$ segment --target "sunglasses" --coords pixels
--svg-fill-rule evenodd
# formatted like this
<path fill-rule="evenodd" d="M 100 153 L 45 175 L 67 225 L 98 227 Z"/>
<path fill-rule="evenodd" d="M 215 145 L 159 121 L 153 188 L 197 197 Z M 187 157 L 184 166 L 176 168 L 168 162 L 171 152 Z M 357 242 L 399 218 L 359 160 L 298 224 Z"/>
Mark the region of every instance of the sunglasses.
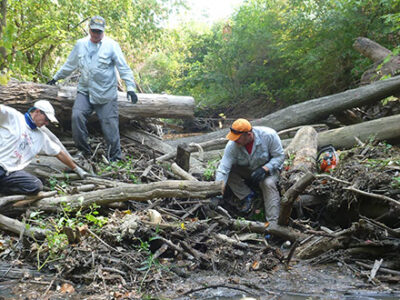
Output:
<path fill-rule="evenodd" d="M 95 29 L 91 29 L 92 33 L 99 34 L 100 34 L 104 31 L 96 29 Z"/>
<path fill-rule="evenodd" d="M 250 131 L 240 131 L 236 130 L 231 127 L 230 126 L 230 131 L 235 134 L 240 134 L 247 133 Z"/>

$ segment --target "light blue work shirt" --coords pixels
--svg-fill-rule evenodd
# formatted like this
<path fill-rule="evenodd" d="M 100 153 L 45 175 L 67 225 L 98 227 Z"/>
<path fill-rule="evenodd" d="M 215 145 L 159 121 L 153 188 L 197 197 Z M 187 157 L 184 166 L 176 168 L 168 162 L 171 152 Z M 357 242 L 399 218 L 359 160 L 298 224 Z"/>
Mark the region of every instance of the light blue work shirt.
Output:
<path fill-rule="evenodd" d="M 226 184 L 230 172 L 233 165 L 247 167 L 252 171 L 262 166 L 266 166 L 270 171 L 271 175 L 282 169 L 285 157 L 281 141 L 276 131 L 268 127 L 253 127 L 254 138 L 254 142 L 251 153 L 250 155 L 245 146 L 241 146 L 233 141 L 229 141 L 225 147 L 224 154 L 217 170 L 216 175 L 216 181 L 222 181 Z"/>
<path fill-rule="evenodd" d="M 134 80 L 132 71 L 127 64 L 120 47 L 118 43 L 110 38 L 105 37 L 98 43 L 92 43 L 89 36 L 78 40 L 65 63 L 52 79 L 56 80 L 63 79 L 69 75 L 78 68 L 81 72 L 77 91 L 89 96 L 89 101 L 93 104 L 104 104 L 117 98 L 117 82 L 116 69 L 118 69 L 120 76 L 125 82 L 128 91 L 134 91 L 136 86 Z"/>

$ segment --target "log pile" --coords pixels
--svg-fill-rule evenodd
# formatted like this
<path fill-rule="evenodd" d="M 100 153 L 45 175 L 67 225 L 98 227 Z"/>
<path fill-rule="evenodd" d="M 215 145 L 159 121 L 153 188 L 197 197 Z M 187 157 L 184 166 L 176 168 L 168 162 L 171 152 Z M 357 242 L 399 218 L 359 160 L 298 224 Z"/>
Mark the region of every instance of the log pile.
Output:
<path fill-rule="evenodd" d="M 111 164 L 105 157 L 105 146 L 102 137 L 91 136 L 94 153 L 90 159 L 77 162 L 93 175 L 82 181 L 52 158 L 39 156 L 27 169 L 42 179 L 46 190 L 34 196 L 10 195 L 0 196 L 0 229 L 12 235 L 2 238 L 3 249 L 14 249 L 1 254 L 4 261 L 12 261 L 0 268 L 3 280 L 14 280 L 19 273 L 32 280 L 40 275 L 43 298 L 58 286 L 73 289 L 83 286 L 85 296 L 101 291 L 115 298 L 138 297 L 137 290 L 149 294 L 168 290 L 171 283 L 201 271 L 211 271 L 226 275 L 246 276 L 249 272 L 273 272 L 279 268 L 290 269 L 298 260 L 307 260 L 310 264 L 338 262 L 373 285 L 399 283 L 400 263 L 398 258 L 400 240 L 400 149 L 385 142 L 400 137 L 399 114 L 331 130 L 320 126 L 299 126 L 293 139 L 284 141 L 287 160 L 279 183 L 282 196 L 279 225 L 272 225 L 264 221 L 262 205 L 256 205 L 252 215 L 242 215 L 237 211 L 238 200 L 233 197 L 222 203 L 215 204 L 210 197 L 221 194 L 222 184 L 204 175 L 204 170 L 210 167 L 204 157 L 209 149 L 221 149 L 227 141 L 221 138 L 226 133 L 222 131 L 191 139 L 192 143 L 182 144 L 183 140 L 167 144 L 157 136 L 142 130 L 121 129 L 121 143 L 126 161 Z M 285 129 L 281 134 L 288 134 L 288 127 L 302 125 L 325 118 L 329 113 L 376 101 L 400 91 L 400 77 L 390 79 L 347 92 L 287 108 L 256 121 L 255 125 L 276 125 L 276 129 Z M 340 152 L 340 164 L 329 173 L 319 174 L 315 159 L 318 147 L 332 143 Z M 12 104 L 16 107 L 27 105 L 44 92 L 34 89 L 30 95 L 26 92 Z M 61 142 L 72 155 L 77 151 L 69 137 L 64 137 Z M 239 287 L 251 296 L 259 297 L 263 294 L 254 287 Z M 57 103 L 59 96 L 54 89 L 52 99 Z M 185 290 L 175 296 L 184 296 L 192 292 Z M 19 248 L 14 247 L 15 237 L 19 237 Z M 195 152 L 199 152 L 197 159 L 193 158 Z M 23 260 L 23 265 L 13 260 Z M 0 95 L 6 95 L 3 88 Z"/>

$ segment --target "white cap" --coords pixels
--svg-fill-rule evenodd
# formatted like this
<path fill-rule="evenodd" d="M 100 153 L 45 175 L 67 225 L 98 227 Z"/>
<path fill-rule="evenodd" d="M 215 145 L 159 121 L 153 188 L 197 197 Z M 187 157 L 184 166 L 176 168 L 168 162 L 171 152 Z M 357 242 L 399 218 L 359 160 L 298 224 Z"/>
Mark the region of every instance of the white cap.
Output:
<path fill-rule="evenodd" d="M 48 119 L 53 123 L 58 123 L 58 121 L 55 116 L 55 111 L 53 107 L 48 100 L 40 100 L 34 103 L 34 107 L 44 112 Z"/>

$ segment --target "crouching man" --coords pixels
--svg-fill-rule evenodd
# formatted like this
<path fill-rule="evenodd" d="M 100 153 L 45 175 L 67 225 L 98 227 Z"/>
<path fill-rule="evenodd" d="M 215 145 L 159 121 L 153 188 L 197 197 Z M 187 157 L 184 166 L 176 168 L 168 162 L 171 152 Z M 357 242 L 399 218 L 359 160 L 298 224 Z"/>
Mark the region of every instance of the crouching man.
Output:
<path fill-rule="evenodd" d="M 42 152 L 50 156 L 56 156 L 58 159 L 75 172 L 82 178 L 86 177 L 89 174 L 83 170 L 73 162 L 69 155 L 61 150 L 60 146 L 51 140 L 41 129 L 42 126 L 47 125 L 51 122 L 58 122 L 55 116 L 54 108 L 47 100 L 39 100 L 24 115 L 13 108 L 4 105 L 0 105 L 0 192 L 6 194 L 36 194 L 43 189 L 42 182 L 36 177 L 23 170 L 33 159 L 37 154 Z"/>
<path fill-rule="evenodd" d="M 242 204 L 240 212 L 247 214 L 252 211 L 255 194 L 250 186 L 258 186 L 262 192 L 264 204 L 266 220 L 271 223 L 277 223 L 279 215 L 280 203 L 280 197 L 277 185 L 281 169 L 283 165 L 285 157 L 281 141 L 276 131 L 268 127 L 253 127 L 247 119 L 237 119 L 231 126 L 230 131 L 226 137 L 230 140 L 227 144 L 223 156 L 216 173 L 216 181 L 224 181 L 224 191 L 227 184 L 234 194 L 241 200 Z"/>

